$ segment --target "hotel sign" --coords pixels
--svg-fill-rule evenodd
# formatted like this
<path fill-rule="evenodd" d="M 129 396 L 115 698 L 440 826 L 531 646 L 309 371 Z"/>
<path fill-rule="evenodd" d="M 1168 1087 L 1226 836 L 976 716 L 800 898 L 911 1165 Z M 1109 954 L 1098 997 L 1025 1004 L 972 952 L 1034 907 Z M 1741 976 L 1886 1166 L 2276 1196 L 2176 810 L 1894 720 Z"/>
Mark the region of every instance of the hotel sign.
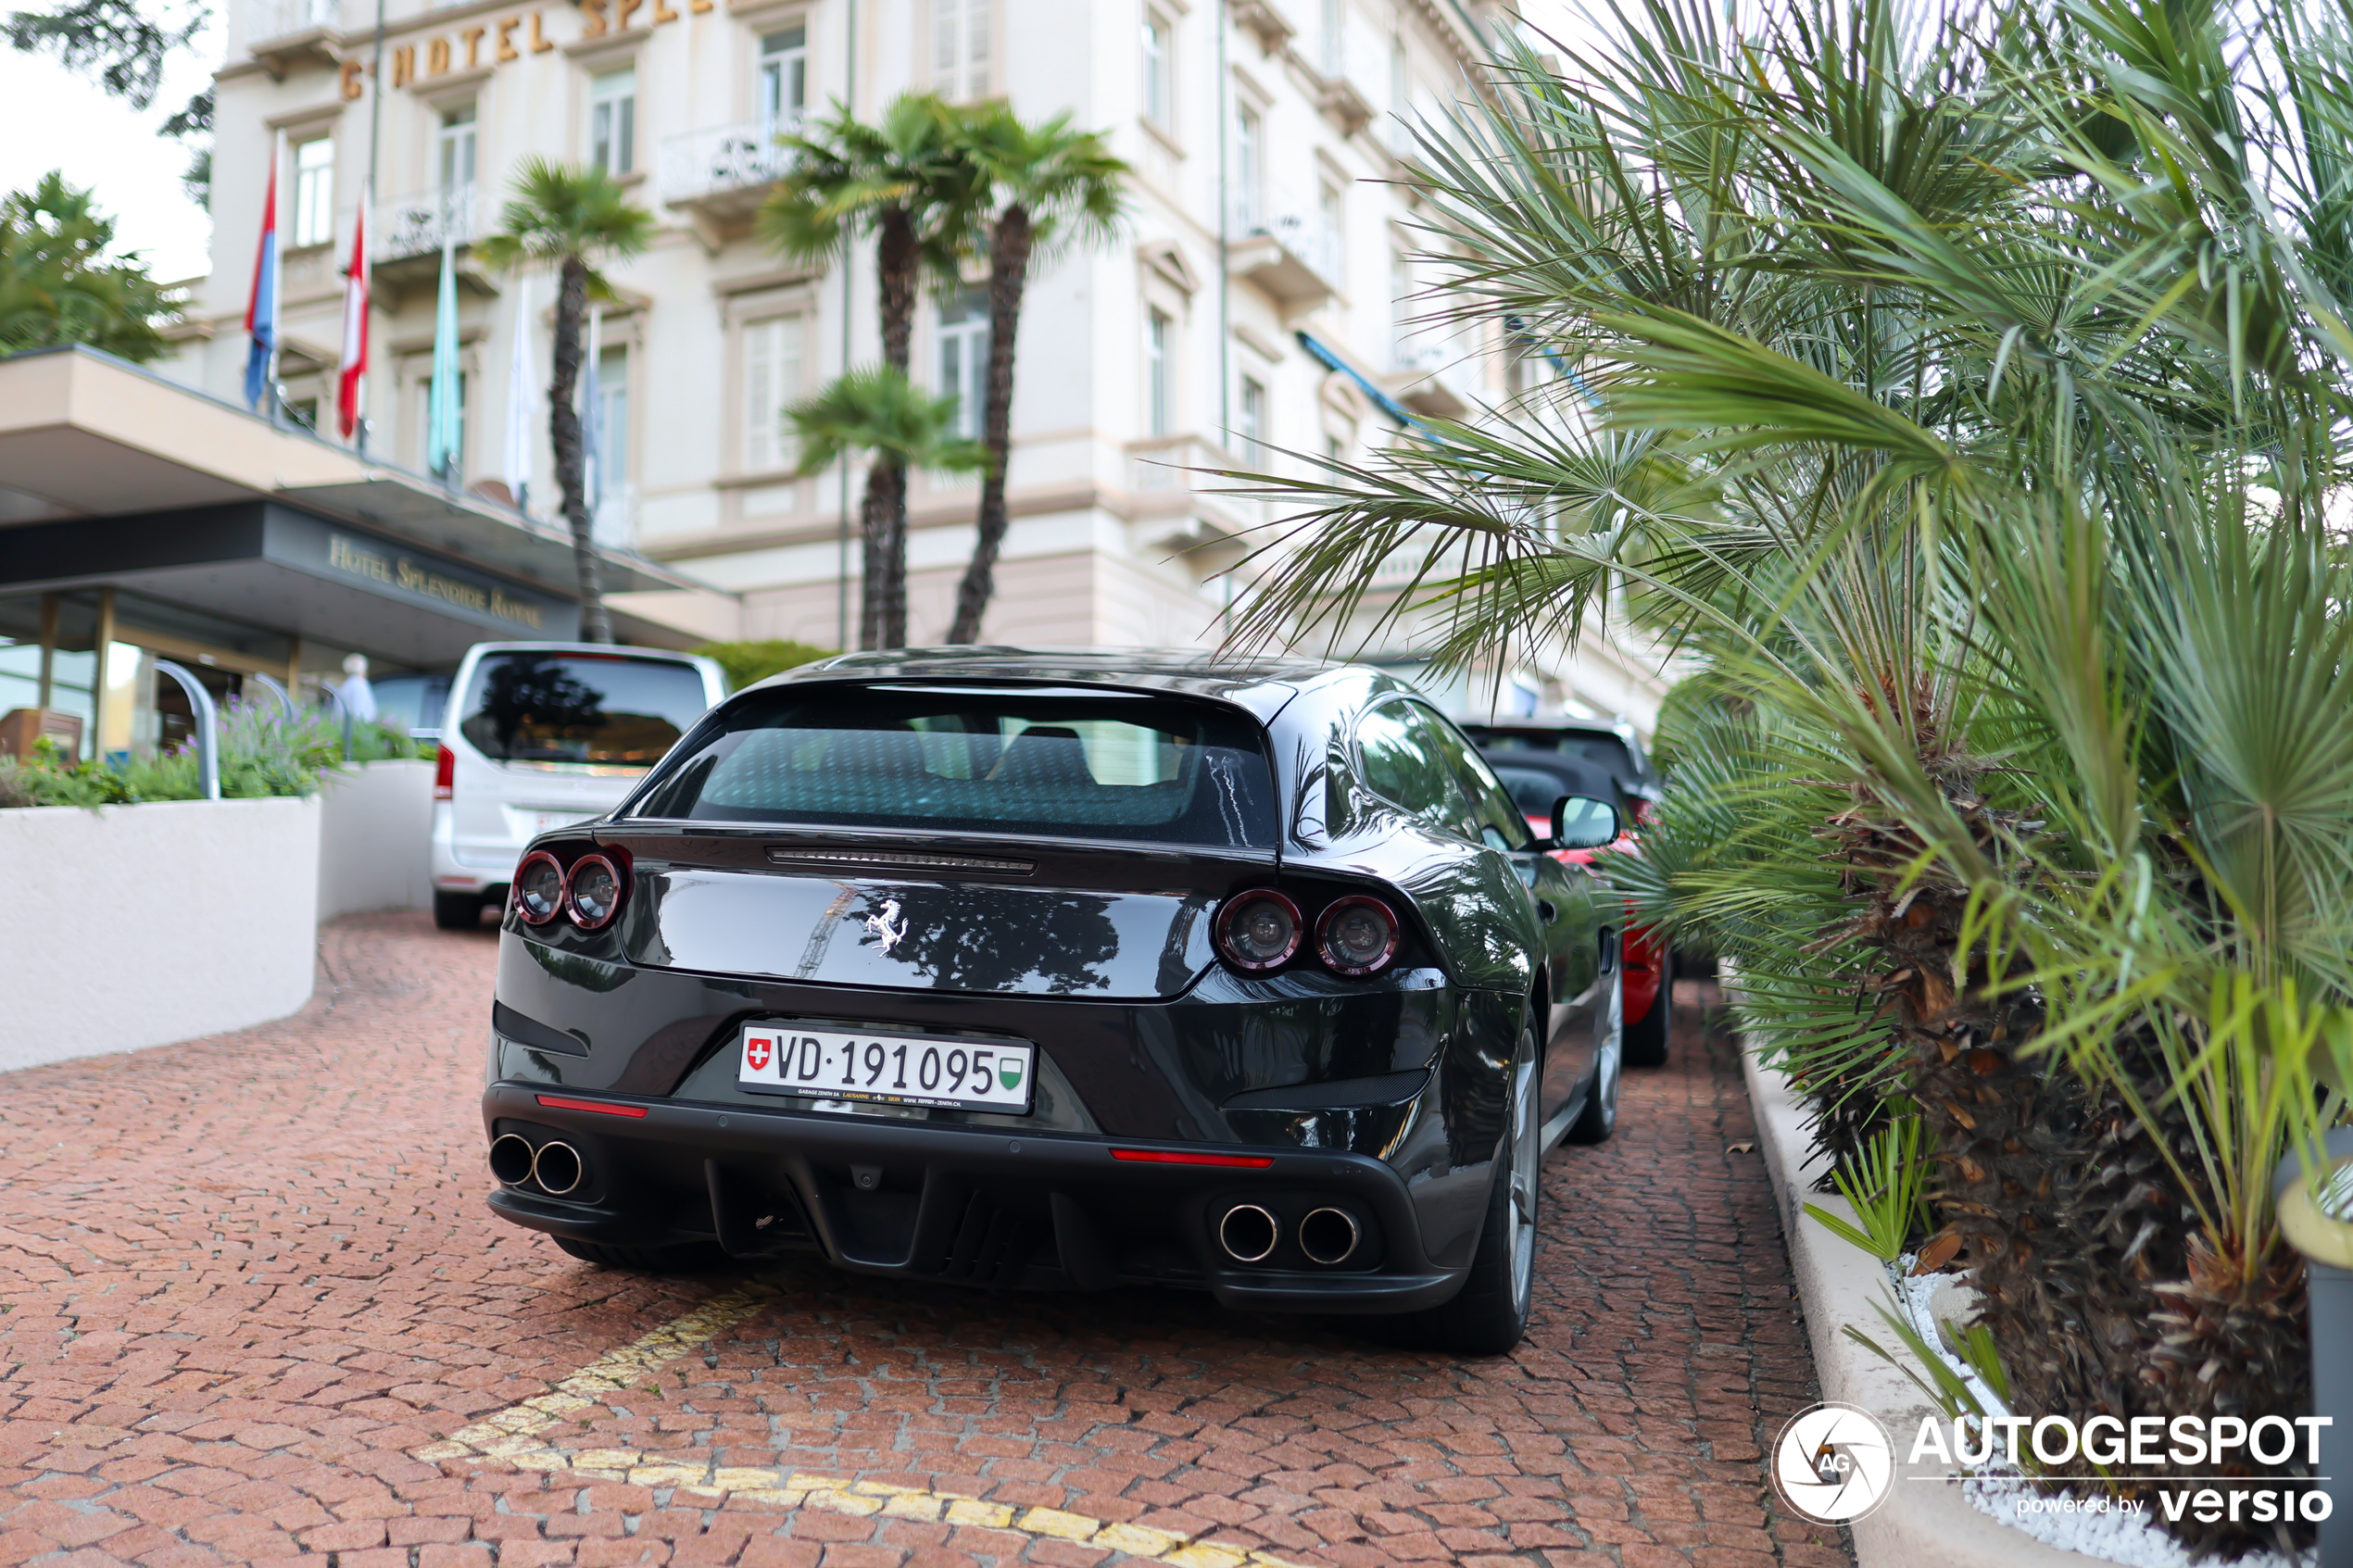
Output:
<path fill-rule="evenodd" d="M 544 8 L 482 20 L 415 42 L 396 43 L 390 49 L 391 89 L 415 88 L 453 71 L 499 66 L 558 47 L 558 41 L 544 33 Z M 641 10 L 647 14 L 641 30 L 715 9 L 715 0 L 687 0 L 676 6 L 663 0 L 576 0 L 580 18 L 579 37 L 582 41 L 630 31 Z M 343 96 L 354 100 L 362 94 L 361 80 L 369 68 L 356 58 L 345 61 L 342 69 Z"/>
<path fill-rule="evenodd" d="M 462 619 L 491 632 L 517 639 L 569 639 L 577 633 L 577 606 L 497 579 L 470 565 L 396 541 L 346 528 L 283 508 L 268 508 L 264 557 L 312 575 Z"/>

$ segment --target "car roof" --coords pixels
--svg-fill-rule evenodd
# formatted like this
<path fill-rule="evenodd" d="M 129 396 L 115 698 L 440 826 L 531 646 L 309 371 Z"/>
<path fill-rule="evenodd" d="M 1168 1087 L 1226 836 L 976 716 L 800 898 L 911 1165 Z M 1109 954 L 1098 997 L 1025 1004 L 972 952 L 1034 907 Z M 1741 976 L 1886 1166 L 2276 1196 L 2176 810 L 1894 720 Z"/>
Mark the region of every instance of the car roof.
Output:
<path fill-rule="evenodd" d="M 908 679 L 984 684 L 994 681 L 1102 686 L 1108 689 L 1159 691 L 1219 699 L 1252 709 L 1264 721 L 1304 686 L 1350 672 L 1379 674 L 1342 663 L 1286 656 L 1242 657 L 1197 649 L 1029 646 L 996 645 L 892 650 L 842 655 L 791 670 L 756 684 L 747 691 L 793 684 Z"/>

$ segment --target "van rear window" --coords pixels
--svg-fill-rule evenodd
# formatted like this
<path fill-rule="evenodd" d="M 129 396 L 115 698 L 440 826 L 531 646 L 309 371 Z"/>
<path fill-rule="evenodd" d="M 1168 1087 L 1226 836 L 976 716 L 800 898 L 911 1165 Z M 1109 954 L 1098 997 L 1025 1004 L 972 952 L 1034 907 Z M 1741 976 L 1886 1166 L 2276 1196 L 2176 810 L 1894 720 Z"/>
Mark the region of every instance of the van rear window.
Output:
<path fill-rule="evenodd" d="M 493 759 L 507 762 L 585 765 L 637 770 L 651 769 L 709 707 L 702 674 L 682 661 L 635 656 L 517 651 L 484 655 L 472 676 L 458 728 L 467 741 Z"/>
<path fill-rule="evenodd" d="M 742 699 L 725 714 L 725 728 L 673 760 L 634 814 L 646 818 L 827 826 L 874 826 L 1270 848 L 1277 842 L 1274 795 L 1262 734 L 1247 716 L 1211 705 L 1145 695 L 1063 688 L 1041 691 L 875 685 L 774 689 Z"/>

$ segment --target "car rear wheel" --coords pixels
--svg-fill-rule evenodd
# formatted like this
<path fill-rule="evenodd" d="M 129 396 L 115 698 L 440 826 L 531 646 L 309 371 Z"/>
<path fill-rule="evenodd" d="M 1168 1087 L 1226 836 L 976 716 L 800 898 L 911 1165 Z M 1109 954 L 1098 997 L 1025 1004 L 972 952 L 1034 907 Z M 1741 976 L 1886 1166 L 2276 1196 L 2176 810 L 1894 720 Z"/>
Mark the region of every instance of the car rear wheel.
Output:
<path fill-rule="evenodd" d="M 726 1254 L 713 1243 L 689 1243 L 668 1246 L 628 1248 L 588 1242 L 555 1236 L 557 1247 L 573 1258 L 606 1268 L 638 1273 L 663 1274 L 695 1273 L 715 1267 L 726 1261 Z"/>
<path fill-rule="evenodd" d="M 1673 989 L 1671 963 L 1661 963 L 1662 974 L 1654 1001 L 1642 1019 L 1626 1024 L 1623 1030 L 1625 1064 L 1631 1067 L 1649 1068 L 1664 1066 L 1668 1059 Z"/>
<path fill-rule="evenodd" d="M 434 915 L 435 925 L 443 930 L 471 930 L 478 928 L 484 901 L 480 894 L 436 891 L 434 895 Z"/>
<path fill-rule="evenodd" d="M 1509 1352 L 1523 1337 L 1530 1313 L 1541 1162 L 1538 1042 L 1532 1022 L 1523 1033 L 1509 1073 L 1505 1132 L 1478 1248 L 1463 1289 L 1449 1301 L 1400 1322 L 1407 1342 L 1460 1355 L 1500 1355 Z"/>

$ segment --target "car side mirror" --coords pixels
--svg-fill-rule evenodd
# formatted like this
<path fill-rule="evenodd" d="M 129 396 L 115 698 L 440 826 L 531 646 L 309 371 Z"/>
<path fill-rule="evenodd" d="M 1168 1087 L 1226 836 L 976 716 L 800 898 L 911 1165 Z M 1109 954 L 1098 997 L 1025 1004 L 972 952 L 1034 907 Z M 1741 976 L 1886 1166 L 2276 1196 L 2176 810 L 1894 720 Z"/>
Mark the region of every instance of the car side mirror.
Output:
<path fill-rule="evenodd" d="M 1614 805 L 1596 798 L 1579 796 L 1563 796 L 1555 801 L 1551 814 L 1553 828 L 1551 848 L 1578 849 L 1600 847 L 1613 843 L 1620 833 L 1618 814 Z"/>

